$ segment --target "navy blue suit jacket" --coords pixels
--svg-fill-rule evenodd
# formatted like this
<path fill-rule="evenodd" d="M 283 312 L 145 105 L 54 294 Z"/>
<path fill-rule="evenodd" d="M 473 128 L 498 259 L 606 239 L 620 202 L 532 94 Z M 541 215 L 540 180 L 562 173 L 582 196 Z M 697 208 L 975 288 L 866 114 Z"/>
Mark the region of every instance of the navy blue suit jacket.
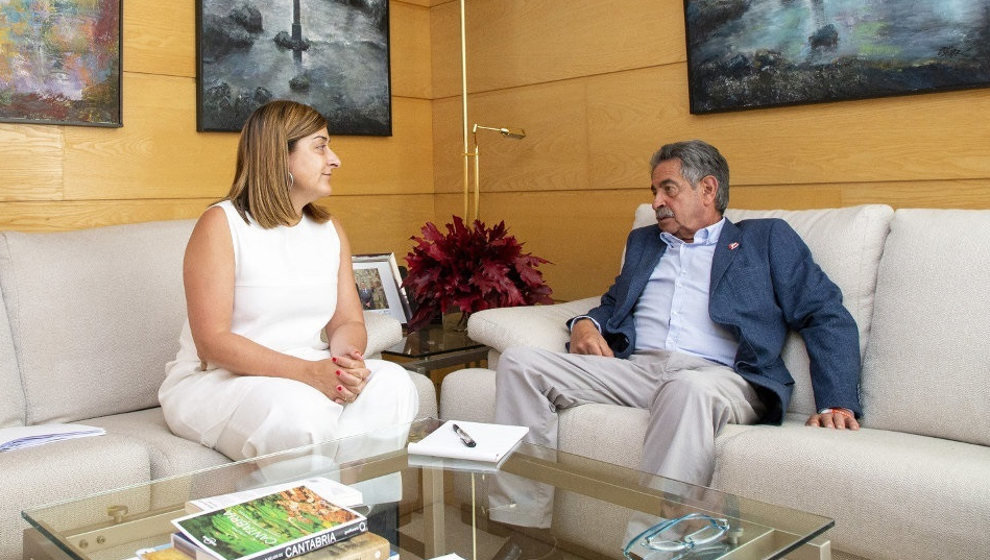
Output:
<path fill-rule="evenodd" d="M 739 345 L 732 368 L 756 389 L 767 409 L 762 421 L 780 424 L 791 397 L 794 381 L 780 356 L 790 329 L 802 334 L 810 359 L 812 382 L 818 408 L 844 407 L 861 416 L 859 397 L 860 357 L 857 328 L 854 320 L 842 304 L 842 293 L 814 261 L 806 244 L 785 221 L 777 219 L 753 219 L 734 224 L 726 220 L 715 250 L 711 272 L 709 314 L 713 321 L 736 334 Z M 633 312 L 649 278 L 666 249 L 658 225 L 634 229 L 628 237 L 623 269 L 598 306 L 587 313 L 600 324 L 604 335 L 617 358 L 627 358 L 636 347 Z"/>

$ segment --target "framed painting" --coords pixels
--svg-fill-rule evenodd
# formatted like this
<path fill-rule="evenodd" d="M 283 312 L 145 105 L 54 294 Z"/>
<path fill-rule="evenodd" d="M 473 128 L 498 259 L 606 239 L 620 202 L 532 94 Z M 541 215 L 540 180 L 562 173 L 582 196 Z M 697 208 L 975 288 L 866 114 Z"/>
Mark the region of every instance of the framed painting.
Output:
<path fill-rule="evenodd" d="M 990 5 L 984 0 L 684 0 L 691 114 L 876 97 L 990 86 Z"/>
<path fill-rule="evenodd" d="M 9 122 L 113 127 L 121 127 L 121 17 L 122 3 L 118 0 L 65 0 L 41 3 L 10 0 L 0 0 L 0 121 Z"/>
<path fill-rule="evenodd" d="M 234 3 L 223 0 L 197 0 L 197 130 L 202 131 L 238 131 L 254 109 L 273 99 L 289 99 L 310 105 L 326 117 L 333 135 L 391 135 L 389 16 L 388 0 L 246 0 Z"/>
<path fill-rule="evenodd" d="M 352 262 L 354 277 L 362 307 L 366 311 L 378 312 L 392 316 L 404 324 L 408 323 L 411 316 L 411 310 L 405 290 L 401 285 L 402 281 L 394 253 L 377 253 L 352 255 Z"/>

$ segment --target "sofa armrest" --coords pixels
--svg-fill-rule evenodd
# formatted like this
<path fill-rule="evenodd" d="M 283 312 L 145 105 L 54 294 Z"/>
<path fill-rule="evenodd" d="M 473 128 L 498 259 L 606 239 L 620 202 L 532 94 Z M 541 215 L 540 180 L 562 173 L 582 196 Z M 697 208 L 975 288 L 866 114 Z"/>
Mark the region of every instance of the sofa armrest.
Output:
<path fill-rule="evenodd" d="M 468 334 L 471 339 L 488 346 L 501 353 L 507 348 L 515 346 L 525 346 L 542 348 L 550 350 L 563 351 L 570 337 L 565 324 L 568 319 L 586 312 L 600 302 L 598 296 L 557 304 L 513 307 L 490 309 L 473 313 L 468 320 Z"/>
<path fill-rule="evenodd" d="M 401 322 L 390 316 L 381 313 L 364 311 L 364 317 L 367 333 L 367 345 L 364 354 L 367 357 L 375 357 L 383 350 L 401 341 L 403 336 L 402 331 Z"/>

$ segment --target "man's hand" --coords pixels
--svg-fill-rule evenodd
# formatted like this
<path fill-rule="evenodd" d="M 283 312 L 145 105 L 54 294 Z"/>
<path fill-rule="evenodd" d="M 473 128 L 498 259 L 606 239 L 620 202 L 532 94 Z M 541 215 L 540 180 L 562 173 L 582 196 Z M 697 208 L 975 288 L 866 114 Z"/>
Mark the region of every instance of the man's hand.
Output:
<path fill-rule="evenodd" d="M 821 413 L 811 415 L 806 422 L 806 426 L 833 428 L 836 429 L 845 429 L 858 430 L 860 426 L 852 411 L 842 408 L 831 408 Z"/>
<path fill-rule="evenodd" d="M 614 354 L 601 334 L 590 319 L 580 319 L 572 323 L 570 345 L 570 353 L 602 356 L 609 357 L 614 357 Z"/>

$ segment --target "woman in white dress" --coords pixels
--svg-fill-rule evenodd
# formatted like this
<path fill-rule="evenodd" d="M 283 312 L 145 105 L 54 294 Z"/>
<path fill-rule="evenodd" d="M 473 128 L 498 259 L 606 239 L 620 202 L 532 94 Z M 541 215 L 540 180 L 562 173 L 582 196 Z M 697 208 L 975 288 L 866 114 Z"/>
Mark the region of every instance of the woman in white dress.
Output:
<path fill-rule="evenodd" d="M 180 338 L 180 349 L 158 394 L 169 428 L 176 434 L 213 448 L 235 460 L 365 432 L 413 420 L 418 410 L 418 395 L 408 373 L 396 364 L 362 357 L 367 341 L 362 309 L 353 277 L 349 244 L 338 221 L 314 202 L 331 194 L 331 176 L 341 162 L 330 148 L 327 122 L 318 112 L 305 105 L 279 99 L 260 107 L 247 119 L 240 136 L 234 182 L 226 198 L 205 211 L 194 228 L 186 249 L 183 270 L 188 319 Z"/>

